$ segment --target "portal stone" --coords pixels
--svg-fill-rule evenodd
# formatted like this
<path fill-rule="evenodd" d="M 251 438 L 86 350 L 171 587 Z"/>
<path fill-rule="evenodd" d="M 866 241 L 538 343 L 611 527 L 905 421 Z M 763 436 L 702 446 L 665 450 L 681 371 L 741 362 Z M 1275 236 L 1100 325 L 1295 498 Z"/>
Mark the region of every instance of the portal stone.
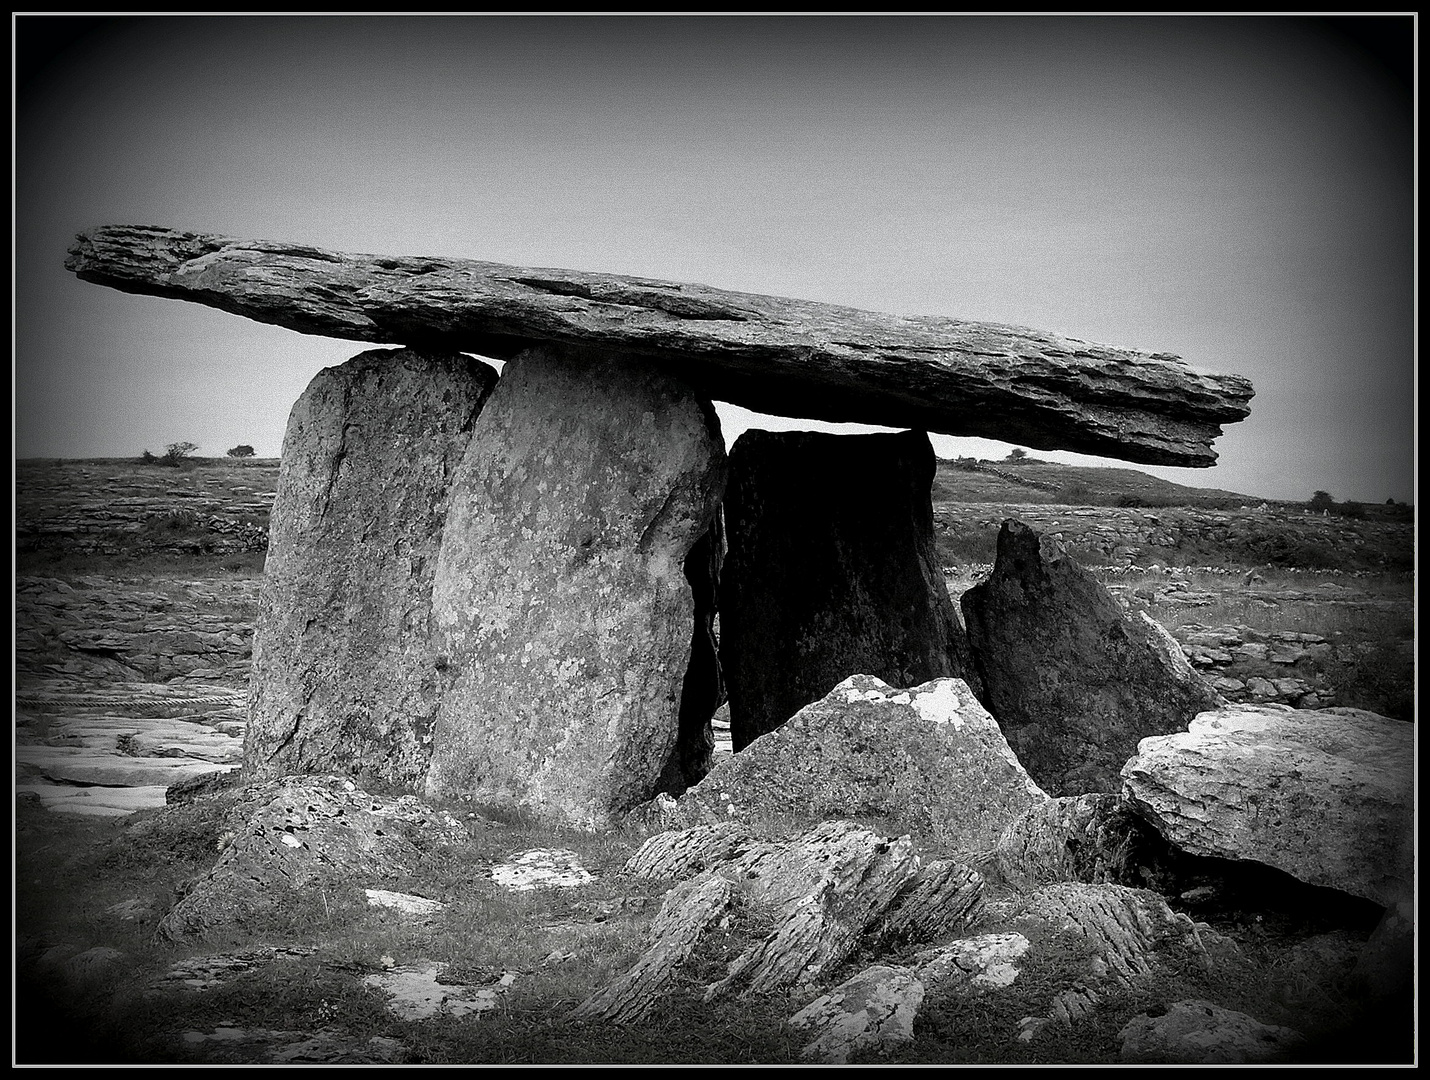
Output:
<path fill-rule="evenodd" d="M 979 692 L 959 614 L 950 599 L 935 553 L 930 489 L 937 462 L 924 432 L 860 435 L 748 430 L 732 448 L 725 516 L 728 550 L 721 581 L 721 660 L 729 693 L 733 748 L 738 752 L 756 738 L 779 727 L 803 707 L 823 698 L 841 681 L 855 674 L 871 675 L 896 688 L 914 687 L 941 677 L 961 677 Z"/>
<path fill-rule="evenodd" d="M 448 483 L 466 448 L 475 418 L 497 378 L 495 370 L 465 355 L 435 355 L 413 350 L 375 350 L 318 373 L 292 410 L 287 426 L 254 641 L 244 765 L 247 776 L 329 772 L 367 776 L 406 786 L 421 784 L 428 762 L 439 687 L 428 645 L 431 582 L 446 514 Z"/>
<path fill-rule="evenodd" d="M 696 602 L 684 570 L 691 551 L 712 526 L 725 484 L 725 452 L 714 407 L 678 379 L 651 365 L 589 350 L 528 350 L 509 362 L 477 422 L 467 454 L 452 482 L 451 507 L 433 582 L 433 610 L 440 665 L 448 675 L 425 789 L 431 794 L 521 807 L 592 829 L 654 795 L 676 748 L 682 695 L 696 630 Z"/>
<path fill-rule="evenodd" d="M 984 700 L 1022 764 L 1041 788 L 1057 796 L 1121 790 L 1120 771 L 1144 737 L 1182 731 L 1199 712 L 1219 706 L 1223 700 L 1191 667 L 1176 642 L 1149 617 L 1128 617 L 1107 589 L 1069 555 L 1054 537 L 1039 534 L 1026 524 L 1010 518 L 999 531 L 996 564 L 988 579 L 964 593 L 961 604 L 985 693 Z"/>

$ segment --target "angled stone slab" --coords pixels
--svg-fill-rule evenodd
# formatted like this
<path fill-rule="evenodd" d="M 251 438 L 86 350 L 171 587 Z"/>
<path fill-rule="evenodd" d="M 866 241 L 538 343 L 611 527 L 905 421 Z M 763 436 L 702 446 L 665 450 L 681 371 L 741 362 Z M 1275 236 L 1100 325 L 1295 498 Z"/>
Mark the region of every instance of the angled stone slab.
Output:
<path fill-rule="evenodd" d="M 1198 372 L 1172 354 L 1139 352 L 1006 325 L 928 316 L 900 316 L 681 283 L 559 269 L 535 269 L 456 259 L 345 254 L 304 246 L 139 226 L 105 226 L 79 235 L 65 264 L 82 279 L 125 291 L 188 300 L 305 333 L 508 358 L 539 343 L 598 346 L 661 363 L 712 398 L 770 414 L 865 423 L 1003 440 L 1041 449 L 1065 449 L 1151 464 L 1206 467 L 1217 460 L 1211 444 L 1225 425 L 1247 417 L 1253 388 L 1243 377 Z"/>
<path fill-rule="evenodd" d="M 451 484 L 451 504 L 431 589 L 438 662 L 447 672 L 426 788 L 431 795 L 514 805 L 592 829 L 653 796 L 672 771 L 671 759 L 691 760 L 677 739 L 681 729 L 707 737 L 714 699 L 693 695 L 706 715 L 681 725 L 680 711 L 693 645 L 703 641 L 686 561 L 715 518 L 725 482 L 725 452 L 713 406 L 683 383 L 651 366 L 605 355 L 540 349 L 510 360 L 476 424 L 468 451 Z"/>
<path fill-rule="evenodd" d="M 294 406 L 288 420 L 254 640 L 249 719 L 243 756 L 248 775 L 338 772 L 414 787 L 425 777 L 442 678 L 429 643 L 432 580 L 447 511 L 448 484 L 466 450 L 476 416 L 497 378 L 495 370 L 465 355 L 373 350 L 317 375 Z"/>
<path fill-rule="evenodd" d="M 1129 616 L 1105 587 L 1065 551 L 1057 539 L 1011 518 L 999 530 L 995 568 L 986 580 L 966 591 L 960 600 L 970 643 L 983 684 L 984 700 L 1022 764 L 1043 789 L 1056 796 L 1118 791 L 1122 765 L 1137 752 L 1139 739 L 1185 729 L 1194 716 L 1223 702 L 1219 694 L 1196 673 L 1169 634 L 1144 615 Z"/>

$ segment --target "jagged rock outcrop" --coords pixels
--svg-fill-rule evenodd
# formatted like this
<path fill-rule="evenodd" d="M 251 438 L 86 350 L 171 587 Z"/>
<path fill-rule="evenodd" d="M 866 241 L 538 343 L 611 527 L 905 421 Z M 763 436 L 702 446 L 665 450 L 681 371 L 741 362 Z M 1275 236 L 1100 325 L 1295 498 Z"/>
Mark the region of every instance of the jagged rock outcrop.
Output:
<path fill-rule="evenodd" d="M 1329 887 L 1389 906 L 1412 895 L 1414 868 L 1414 726 L 1355 709 L 1300 710 L 1242 705 L 1202 713 L 1185 732 L 1145 739 L 1122 771 L 1124 793 L 1135 809 L 1177 847 L 1192 854 L 1261 862 L 1309 883 Z"/>
<path fill-rule="evenodd" d="M 725 452 L 713 406 L 682 382 L 646 365 L 600 354 L 544 349 L 524 353 L 508 363 L 475 425 L 465 458 L 451 479 L 449 510 L 432 583 L 433 663 L 445 674 L 425 790 L 437 796 L 469 795 L 483 801 L 518 805 L 586 827 L 596 827 L 654 795 L 672 757 L 689 758 L 676 744 L 681 730 L 708 738 L 710 713 L 680 722 L 680 709 L 693 646 L 709 642 L 699 631 L 686 563 L 716 515 L 725 480 Z M 719 701 L 696 694 L 694 704 L 713 712 Z"/>
<path fill-rule="evenodd" d="M 1041 535 L 1017 520 L 1008 520 L 999 531 L 996 566 L 988 579 L 964 593 L 961 603 L 986 702 L 1019 760 L 1038 784 L 1055 796 L 1118 791 L 1121 766 L 1135 753 L 1139 739 L 1184 729 L 1194 715 L 1223 701 L 1190 666 L 1174 639 L 1146 616 L 1126 614 L 1107 590 L 1050 536 Z"/>
<path fill-rule="evenodd" d="M 930 491 L 936 465 L 932 448 L 923 432 L 859 435 L 749 430 L 738 438 L 730 453 L 730 477 L 724 508 L 728 552 L 721 580 L 721 660 L 729 693 L 732 741 L 736 753 L 853 674 L 867 674 L 903 689 L 943 677 L 960 677 L 978 689 L 964 629 L 948 593 L 935 551 Z"/>
<path fill-rule="evenodd" d="M 245 737 L 245 765 L 251 775 L 334 772 L 369 776 L 410 787 L 420 784 L 427 768 L 442 679 L 430 645 L 432 582 L 448 508 L 448 485 L 466 449 L 477 414 L 496 380 L 496 371 L 466 356 L 402 351 L 371 351 L 316 375 L 290 413 L 254 640 L 249 722 Z"/>
<path fill-rule="evenodd" d="M 1159 862 L 1169 846 L 1118 794 L 1091 793 L 1078 796 L 1062 797 L 1033 805 L 1010 822 L 998 839 L 994 858 L 999 874 L 1008 885 L 1024 890 L 1059 882 L 1110 883 L 1131 886 L 1144 885 L 1143 871 Z"/>
<path fill-rule="evenodd" d="M 730 292 L 702 286 L 569 270 L 520 268 L 467 260 L 342 254 L 309 247 L 142 226 L 105 226 L 77 236 L 65 263 L 80 279 L 131 292 L 188 300 L 308 334 L 478 353 L 504 360 L 537 343 L 607 347 L 663 365 L 711 397 L 761 412 L 994 438 L 1043 449 L 1067 449 L 1153 464 L 1208 466 L 1216 460 L 1210 445 L 1222 426 L 1246 417 L 1253 388 L 1243 378 L 1199 372 L 1169 353 L 1146 354 L 1014 327 L 942 317 L 893 316 L 797 300 Z"/>
<path fill-rule="evenodd" d="M 774 992 L 813 982 L 845 960 L 917 877 L 917 861 L 908 838 L 888 840 L 848 821 L 826 821 L 793 840 L 743 842 L 706 872 L 671 889 L 652 927 L 652 945 L 630 970 L 577 1006 L 573 1018 L 630 1023 L 647 1015 L 676 982 L 679 967 L 732 909 L 754 905 L 773 919 L 770 931 L 730 962 L 725 977 L 704 988 L 705 1001 L 734 995 Z M 665 873 L 672 868 L 671 854 L 697 848 L 713 854 L 729 837 L 709 829 L 696 831 L 691 843 L 666 834 L 653 837 L 628 860 L 627 871 Z"/>
<path fill-rule="evenodd" d="M 786 725 L 757 739 L 742 752 L 721 760 L 705 779 L 682 795 L 668 811 L 674 821 L 689 824 L 777 816 L 804 823 L 841 815 L 886 818 L 891 829 L 906 830 L 937 838 L 952 847 L 975 851 L 991 848 L 1007 823 L 1028 807 L 1048 799 L 1014 757 L 996 724 L 960 679 L 939 679 L 908 690 L 899 690 L 865 674 L 841 681 L 824 699 L 802 709 Z"/>

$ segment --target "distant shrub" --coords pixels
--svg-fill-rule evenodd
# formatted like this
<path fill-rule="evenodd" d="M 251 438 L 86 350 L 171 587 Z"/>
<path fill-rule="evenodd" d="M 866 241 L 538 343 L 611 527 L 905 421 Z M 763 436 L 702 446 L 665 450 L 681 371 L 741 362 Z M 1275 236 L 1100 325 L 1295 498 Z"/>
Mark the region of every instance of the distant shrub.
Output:
<path fill-rule="evenodd" d="M 1022 461 L 1027 458 L 1027 451 L 1021 448 L 1014 448 L 1007 457 L 1006 461 L 1013 463 L 1017 463 Z"/>
<path fill-rule="evenodd" d="M 147 449 L 142 452 L 140 460 L 143 464 L 153 465 L 159 463 L 159 458 Z"/>
<path fill-rule="evenodd" d="M 1091 505 L 1093 497 L 1092 489 L 1085 483 L 1081 481 L 1073 481 L 1060 487 L 1054 500 L 1058 503 L 1069 505 Z"/>
<path fill-rule="evenodd" d="M 1331 495 L 1324 491 L 1319 490 L 1314 492 L 1309 504 L 1310 509 L 1317 511 L 1324 511 L 1332 509 L 1335 505 L 1335 501 Z"/>
<path fill-rule="evenodd" d="M 1336 512 L 1343 516 L 1355 519 L 1364 519 L 1366 516 L 1366 509 L 1361 503 L 1353 501 L 1349 501 L 1340 505 L 1336 508 Z"/>
<path fill-rule="evenodd" d="M 226 452 L 228 457 L 239 458 L 243 458 L 255 456 L 255 450 L 251 445 L 241 444 L 230 449 Z"/>
<path fill-rule="evenodd" d="M 164 466 L 177 467 L 187 460 L 198 447 L 196 443 L 185 441 L 167 444 L 165 452 L 160 461 Z"/>

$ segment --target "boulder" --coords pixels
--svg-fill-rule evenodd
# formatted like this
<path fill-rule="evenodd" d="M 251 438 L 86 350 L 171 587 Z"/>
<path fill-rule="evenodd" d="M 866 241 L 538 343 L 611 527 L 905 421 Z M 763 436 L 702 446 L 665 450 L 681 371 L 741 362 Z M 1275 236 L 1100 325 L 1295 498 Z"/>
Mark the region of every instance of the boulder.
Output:
<path fill-rule="evenodd" d="M 289 415 L 254 638 L 249 722 L 245 735 L 244 762 L 250 776 L 340 772 L 408 786 L 420 785 L 429 760 L 441 680 L 430 647 L 432 581 L 448 505 L 448 484 L 466 449 L 474 421 L 497 376 L 491 368 L 465 356 L 404 350 L 371 351 L 316 375 Z"/>
<path fill-rule="evenodd" d="M 1155 1017 L 1144 1013 L 1134 1018 L 1121 1031 L 1121 1061 L 1131 1063 L 1184 1065 L 1207 1064 L 1252 1064 L 1274 1062 L 1283 1058 L 1305 1040 L 1303 1035 L 1289 1028 L 1262 1024 L 1246 1014 L 1223 1008 L 1204 1000 L 1186 1000 L 1173 1003 L 1164 1014 Z"/>
<path fill-rule="evenodd" d="M 176 941 L 204 937 L 267 918 L 325 888 L 357 898 L 364 889 L 415 873 L 426 851 L 467 840 L 466 830 L 457 820 L 409 795 L 393 798 L 368 795 L 340 776 L 298 776 L 261 781 L 244 790 L 226 815 L 228 841 L 213 869 L 183 884 L 181 899 L 160 921 L 156 936 Z"/>
<path fill-rule="evenodd" d="M 1118 791 L 1120 767 L 1135 753 L 1140 738 L 1183 730 L 1194 715 L 1223 701 L 1193 669 L 1174 640 L 1148 617 L 1126 615 L 1113 596 L 1052 537 L 1010 518 L 999 531 L 995 566 L 988 579 L 965 592 L 961 601 L 972 651 L 984 686 L 984 700 L 1022 764 L 1039 785 L 1055 796 Z"/>
<path fill-rule="evenodd" d="M 914 1040 L 914 1020 L 924 996 L 923 983 L 905 967 L 876 965 L 865 969 L 809 1004 L 789 1018 L 790 1026 L 812 1032 L 817 1036 L 800 1051 L 802 1059 L 844 1065 L 855 1052 L 884 1052 Z"/>
<path fill-rule="evenodd" d="M 430 794 L 518 806 L 591 829 L 654 795 L 673 755 L 685 764 L 698 755 L 677 746 L 680 731 L 707 734 L 710 715 L 718 704 L 708 693 L 691 695 L 703 715 L 679 719 L 693 642 L 709 641 L 698 627 L 690 556 L 712 525 L 725 483 L 725 452 L 713 406 L 679 380 L 647 365 L 588 351 L 529 350 L 508 363 L 476 422 L 467 453 L 451 480 L 450 507 L 431 586 L 436 664 L 446 675 L 425 788 Z M 709 552 L 697 552 L 695 562 L 708 567 Z"/>
<path fill-rule="evenodd" d="M 302 332 L 332 337 L 468 351 L 504 360 L 535 344 L 571 344 L 619 350 L 679 374 L 707 396 L 761 412 L 986 437 L 1042 449 L 1067 449 L 1153 464 L 1211 466 L 1217 457 L 1209 446 L 1223 425 L 1247 416 L 1252 385 L 1243 378 L 1198 372 L 1172 354 L 1135 352 L 1015 327 L 943 317 L 888 315 L 805 301 L 733 292 L 698 285 L 557 269 L 529 269 L 465 260 L 342 254 L 310 247 L 141 226 L 105 226 L 77 236 L 64 265 L 82 279 L 128 292 L 184 299 Z"/>
<path fill-rule="evenodd" d="M 1198 715 L 1186 732 L 1145 739 L 1122 771 L 1125 797 L 1172 843 L 1188 853 L 1264 863 L 1309 884 L 1326 886 L 1388 907 L 1414 894 L 1414 726 L 1356 709 L 1295 710 L 1270 706 L 1236 705 Z"/>
<path fill-rule="evenodd" d="M 974 852 L 991 849 L 1007 823 L 1030 806 L 1048 799 L 1017 762 L 996 724 L 960 679 L 939 679 L 908 690 L 897 689 L 869 675 L 854 675 L 840 683 L 823 699 L 801 710 L 784 726 L 757 739 L 743 751 L 720 761 L 707 777 L 676 801 L 676 820 L 717 822 L 732 819 L 757 820 L 766 815 L 808 822 L 841 815 L 887 819 L 891 828 L 933 837 L 953 848 Z"/>
<path fill-rule="evenodd" d="M 853 674 L 867 674 L 901 689 L 948 676 L 962 677 L 978 691 L 963 627 L 949 595 L 936 555 L 930 492 L 936 463 L 928 437 L 922 432 L 858 435 L 750 430 L 738 437 L 730 454 L 730 478 L 724 506 L 728 551 L 721 579 L 721 658 L 729 693 L 732 743 L 736 753 Z"/>

